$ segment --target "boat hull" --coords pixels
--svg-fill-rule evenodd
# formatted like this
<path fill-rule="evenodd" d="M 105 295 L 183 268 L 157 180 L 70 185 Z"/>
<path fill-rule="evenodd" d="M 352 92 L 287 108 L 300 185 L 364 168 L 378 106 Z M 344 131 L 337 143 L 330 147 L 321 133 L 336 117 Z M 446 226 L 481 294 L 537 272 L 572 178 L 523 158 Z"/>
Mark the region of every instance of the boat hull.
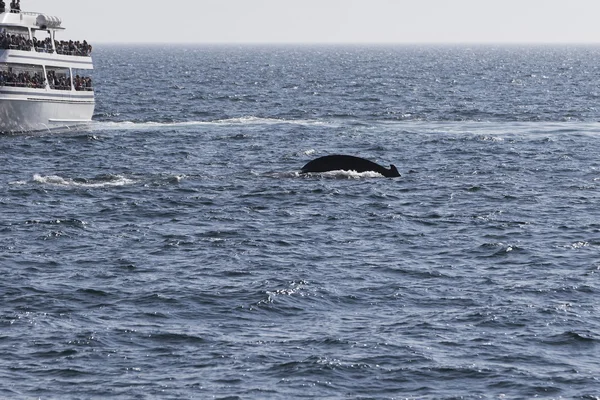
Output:
<path fill-rule="evenodd" d="M 65 92 L 65 94 L 52 94 L 45 90 L 10 88 L 3 88 L 0 92 L 0 132 L 4 133 L 17 132 L 46 130 L 58 128 L 75 126 L 90 123 L 93 116 L 95 105 L 93 92 Z"/>

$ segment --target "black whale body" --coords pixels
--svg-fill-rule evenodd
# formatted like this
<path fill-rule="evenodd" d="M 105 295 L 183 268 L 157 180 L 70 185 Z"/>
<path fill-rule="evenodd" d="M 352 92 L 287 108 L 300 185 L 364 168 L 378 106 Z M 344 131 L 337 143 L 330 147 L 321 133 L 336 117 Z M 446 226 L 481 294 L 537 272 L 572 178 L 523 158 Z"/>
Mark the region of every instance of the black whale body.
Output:
<path fill-rule="evenodd" d="M 330 155 L 321 157 L 309 162 L 301 169 L 301 173 L 318 173 L 341 170 L 348 171 L 355 171 L 359 173 L 368 172 L 376 172 L 386 177 L 399 177 L 401 176 L 396 167 L 393 165 L 388 169 L 376 163 L 366 159 L 354 156 L 346 155 Z"/>

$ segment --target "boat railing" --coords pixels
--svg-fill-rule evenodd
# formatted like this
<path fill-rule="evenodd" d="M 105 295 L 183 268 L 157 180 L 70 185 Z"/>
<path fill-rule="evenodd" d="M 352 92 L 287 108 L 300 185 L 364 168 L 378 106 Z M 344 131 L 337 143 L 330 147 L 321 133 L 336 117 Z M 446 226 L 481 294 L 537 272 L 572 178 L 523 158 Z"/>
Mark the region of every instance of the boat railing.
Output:
<path fill-rule="evenodd" d="M 0 79 L 0 87 L 30 88 L 37 89 L 45 89 L 46 85 L 46 82 L 29 82 L 13 81 Z M 50 85 L 50 89 L 54 90 L 65 91 L 71 91 L 72 87 L 69 85 Z M 92 92 L 94 91 L 93 87 L 89 86 L 78 86 L 74 88 L 77 91 L 87 91 Z"/>
<path fill-rule="evenodd" d="M 35 12 L 21 11 L 20 13 L 24 15 L 32 16 L 37 17 L 37 16 L 42 14 L 44 13 Z"/>
<path fill-rule="evenodd" d="M 57 90 L 66 91 L 70 91 L 72 88 L 70 86 L 60 85 L 52 85 L 51 84 L 50 89 Z"/>
<path fill-rule="evenodd" d="M 54 51 L 45 47 L 35 47 L 36 52 L 41 53 L 53 53 Z"/>
<path fill-rule="evenodd" d="M 4 33 L 0 33 L 0 49 L 9 50 L 33 51 L 47 53 L 54 53 L 51 42 L 49 42 L 42 40 L 32 40 L 23 35 L 13 35 Z M 85 41 L 84 42 L 74 41 L 55 41 L 56 54 L 86 57 L 90 56 L 92 52 L 92 46 Z"/>
<path fill-rule="evenodd" d="M 67 91 L 73 90 L 71 86 L 58 85 L 52 85 L 51 84 L 50 89 L 56 90 Z M 75 88 L 76 91 L 93 91 L 93 88 L 91 87 L 84 87 L 80 88 Z"/>
<path fill-rule="evenodd" d="M 9 46 L 4 46 L 3 45 L 4 49 L 21 50 L 25 51 L 29 51 L 31 50 L 31 46 L 25 45 L 7 45 Z"/>
<path fill-rule="evenodd" d="M 33 83 L 15 82 L 1 81 L 0 79 L 0 87 L 26 88 L 35 89 L 46 89 L 46 83 Z M 71 91 L 72 87 L 68 85 L 51 85 L 50 88 L 51 90 L 66 91 Z M 84 92 L 93 92 L 95 88 L 91 87 L 79 87 L 74 89 L 79 92 L 83 91 Z"/>
<path fill-rule="evenodd" d="M 25 45 L 8 44 L 0 42 L 0 49 L 9 50 L 13 50 L 30 51 L 34 48 L 37 53 L 44 53 L 53 54 L 54 50 L 49 48 L 41 47 L 35 47 L 29 44 Z M 63 55 L 77 56 L 84 57 L 89 57 L 91 54 L 91 50 L 82 50 L 84 49 L 76 50 L 67 50 L 63 48 L 56 48 L 56 54 Z"/>
<path fill-rule="evenodd" d="M 41 83 L 36 84 L 32 83 L 16 82 L 11 82 L 1 81 L 0 79 L 0 86 L 16 87 L 25 88 L 43 89 L 45 88 L 45 84 L 39 84 Z"/>
<path fill-rule="evenodd" d="M 84 56 L 86 57 L 91 55 L 91 50 L 75 49 L 77 50 L 68 50 L 59 47 L 59 48 L 55 49 L 57 50 L 57 54 L 65 55 L 80 56 Z"/>

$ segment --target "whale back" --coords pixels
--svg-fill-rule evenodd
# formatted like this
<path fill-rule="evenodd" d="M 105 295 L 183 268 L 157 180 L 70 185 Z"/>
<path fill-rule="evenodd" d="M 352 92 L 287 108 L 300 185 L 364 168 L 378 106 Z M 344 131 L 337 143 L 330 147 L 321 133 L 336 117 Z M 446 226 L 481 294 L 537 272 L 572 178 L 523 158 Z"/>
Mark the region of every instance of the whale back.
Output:
<path fill-rule="evenodd" d="M 400 175 L 397 169 L 393 165 L 388 169 L 372 161 L 359 157 L 347 155 L 328 155 L 313 160 L 306 164 L 301 170 L 302 173 L 318 173 L 341 170 L 346 171 L 355 171 L 359 173 L 368 172 L 376 172 L 386 177 L 399 177 Z"/>

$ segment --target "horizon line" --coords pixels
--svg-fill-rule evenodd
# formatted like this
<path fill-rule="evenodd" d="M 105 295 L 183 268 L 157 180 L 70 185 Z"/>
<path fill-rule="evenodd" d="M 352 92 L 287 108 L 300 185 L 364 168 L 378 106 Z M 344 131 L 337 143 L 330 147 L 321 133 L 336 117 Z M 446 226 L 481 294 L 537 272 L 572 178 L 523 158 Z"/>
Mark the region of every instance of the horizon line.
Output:
<path fill-rule="evenodd" d="M 510 41 L 504 42 L 498 41 L 466 42 L 453 41 L 447 42 L 439 42 L 435 41 L 427 42 L 329 42 L 299 42 L 294 41 L 286 42 L 265 42 L 261 41 L 253 42 L 198 42 L 138 41 L 133 41 L 129 42 L 93 42 L 97 45 L 205 45 L 216 46 L 220 45 L 227 46 L 257 46 L 261 45 L 266 46 L 600 46 L 600 41 L 596 42 L 552 42 L 532 41 L 514 42 Z"/>

